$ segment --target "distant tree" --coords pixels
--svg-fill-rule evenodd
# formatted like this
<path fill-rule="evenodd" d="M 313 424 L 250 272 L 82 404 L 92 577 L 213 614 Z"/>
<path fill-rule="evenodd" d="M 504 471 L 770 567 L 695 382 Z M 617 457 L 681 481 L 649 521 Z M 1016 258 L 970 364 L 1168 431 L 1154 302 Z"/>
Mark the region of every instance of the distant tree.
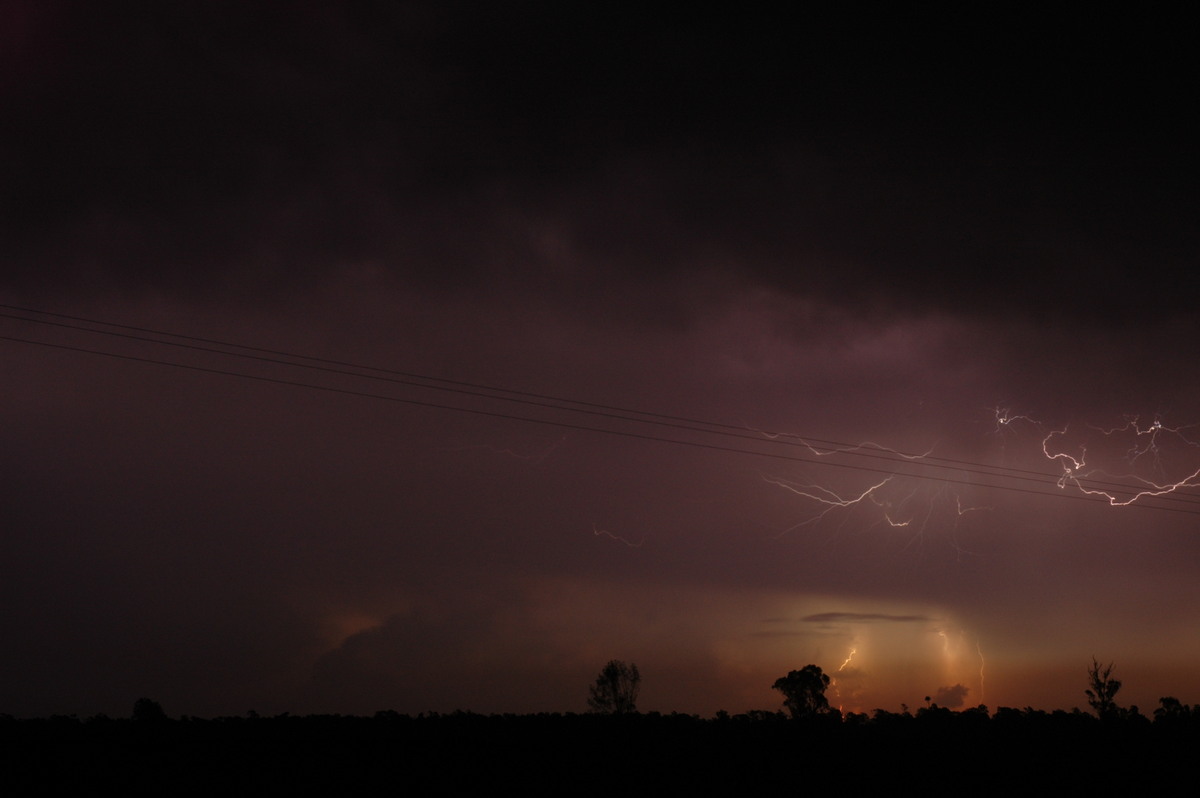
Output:
<path fill-rule="evenodd" d="M 1192 718 L 1193 710 L 1189 705 L 1183 704 L 1175 697 L 1161 697 L 1160 702 L 1160 707 L 1154 710 L 1154 722 L 1159 723 L 1180 724 L 1188 721 Z"/>
<path fill-rule="evenodd" d="M 167 716 L 161 705 L 157 702 L 143 696 L 135 701 L 132 712 L 132 720 L 139 722 L 159 722 L 167 720 Z"/>
<path fill-rule="evenodd" d="M 1111 662 L 1105 667 L 1100 666 L 1097 660 L 1093 656 L 1093 665 L 1088 670 L 1089 683 L 1090 687 L 1085 692 L 1088 697 L 1088 703 L 1100 718 L 1115 717 L 1121 715 L 1121 710 L 1115 702 L 1115 696 L 1122 686 L 1121 681 L 1112 678 L 1113 666 Z"/>
<path fill-rule="evenodd" d="M 623 661 L 611 660 L 604 667 L 589 690 L 588 705 L 592 711 L 607 714 L 622 714 L 636 712 L 636 702 L 640 687 L 640 674 L 635 663 L 627 665 Z"/>
<path fill-rule="evenodd" d="M 772 687 L 784 694 L 784 704 L 793 718 L 808 718 L 827 713 L 830 709 L 828 701 L 824 694 L 831 681 L 830 677 L 822 672 L 821 667 L 810 664 L 798 671 L 790 671 L 787 676 L 776 680 Z"/>

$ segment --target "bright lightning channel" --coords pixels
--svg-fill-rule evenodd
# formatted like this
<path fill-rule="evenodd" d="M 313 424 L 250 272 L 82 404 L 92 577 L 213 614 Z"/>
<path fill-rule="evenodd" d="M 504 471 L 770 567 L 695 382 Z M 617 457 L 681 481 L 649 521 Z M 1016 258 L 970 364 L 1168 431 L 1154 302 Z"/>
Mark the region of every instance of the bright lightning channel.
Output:
<path fill-rule="evenodd" d="M 984 685 L 985 661 L 980 642 L 977 637 L 977 651 L 980 660 L 979 679 L 980 693 L 979 704 L 986 704 L 984 696 Z"/>
<path fill-rule="evenodd" d="M 1039 422 L 1026 415 L 1017 414 L 1013 414 L 1010 408 L 1003 408 L 998 405 L 991 408 L 994 415 L 995 425 L 995 432 L 999 433 L 1018 422 L 1025 422 L 1036 427 L 1042 427 Z"/>
<path fill-rule="evenodd" d="M 857 652 L 856 648 L 852 647 L 849 652 L 846 658 L 836 670 L 835 673 L 841 673 L 851 662 Z M 838 711 L 844 711 L 844 707 L 841 702 L 842 698 L 837 678 L 835 676 L 831 678 L 831 683 L 839 702 Z"/>
<path fill-rule="evenodd" d="M 1088 466 L 1088 453 L 1087 440 L 1077 445 L 1077 455 L 1069 452 L 1064 443 L 1070 425 L 1048 433 L 1042 442 L 1042 453 L 1050 460 L 1058 463 L 1063 469 L 1056 485 L 1062 490 L 1072 486 L 1084 495 L 1102 497 L 1112 506 L 1129 506 L 1143 499 L 1166 495 L 1182 489 L 1200 487 L 1200 468 L 1178 480 L 1156 481 L 1134 474 L 1117 475 L 1099 468 Z M 1186 427 L 1165 427 L 1158 418 L 1145 427 L 1139 426 L 1137 416 L 1129 417 L 1124 425 L 1108 429 L 1087 425 L 1107 438 L 1123 433 L 1134 435 L 1134 444 L 1126 453 L 1126 459 L 1131 465 L 1145 454 L 1152 453 L 1156 467 L 1161 467 L 1159 460 L 1159 435 L 1173 434 L 1186 445 L 1193 447 L 1199 446 L 1181 433 Z M 1137 484 L 1129 488 L 1129 495 L 1123 499 L 1121 493 L 1085 485 L 1083 481 L 1096 477 L 1115 477 L 1131 480 Z"/>
<path fill-rule="evenodd" d="M 797 495 L 811 500 L 825 507 L 820 512 L 784 531 L 786 532 L 819 521 L 833 511 L 853 506 L 869 499 L 878 506 L 884 506 L 873 496 L 874 492 L 888 484 L 894 477 L 889 476 L 868 488 L 856 497 L 843 497 L 831 490 L 819 485 L 797 483 L 764 475 L 763 479 L 769 483 L 783 488 Z M 904 526 L 908 523 L 895 523 L 888 519 L 891 526 Z"/>
<path fill-rule="evenodd" d="M 835 447 L 821 447 L 794 433 L 766 431 L 746 425 L 747 430 L 758 434 L 769 440 L 787 439 L 796 441 L 813 455 L 819 457 L 824 457 L 836 454 L 853 454 L 862 451 L 874 451 L 894 455 L 908 461 L 917 461 L 922 460 L 932 455 L 935 447 L 931 447 L 925 452 L 921 454 L 910 454 L 870 441 L 866 441 L 855 446 Z"/>

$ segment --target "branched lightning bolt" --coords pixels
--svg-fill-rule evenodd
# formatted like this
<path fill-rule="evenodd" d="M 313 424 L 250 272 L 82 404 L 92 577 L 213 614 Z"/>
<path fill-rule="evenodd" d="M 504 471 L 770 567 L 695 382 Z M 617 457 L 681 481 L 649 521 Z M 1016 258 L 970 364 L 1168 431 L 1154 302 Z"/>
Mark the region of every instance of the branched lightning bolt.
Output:
<path fill-rule="evenodd" d="M 893 508 L 901 508 L 916 493 L 915 489 L 909 496 L 902 500 L 896 506 L 891 502 L 876 497 L 873 492 L 868 497 L 872 503 L 881 509 L 885 520 L 888 525 L 894 528 L 900 528 L 909 526 L 913 522 L 911 518 L 907 520 L 899 521 L 895 520 L 892 516 Z"/>
<path fill-rule="evenodd" d="M 1177 427 L 1168 427 L 1163 424 L 1160 417 L 1156 416 L 1154 421 L 1144 427 L 1139 426 L 1139 416 L 1126 416 L 1126 424 L 1109 429 L 1093 427 L 1107 437 L 1118 433 L 1132 431 L 1134 435 L 1134 443 L 1126 454 L 1130 463 L 1147 454 L 1152 454 L 1156 467 L 1159 463 L 1158 456 L 1160 451 L 1158 440 L 1160 435 L 1171 434 L 1189 446 L 1195 447 L 1199 444 L 1190 440 L 1183 435 L 1181 431 L 1196 425 L 1188 425 Z"/>
<path fill-rule="evenodd" d="M 966 548 L 959 544 L 957 533 L 961 519 L 969 513 L 984 511 L 990 511 L 995 509 L 989 506 L 976 506 L 964 507 L 962 503 L 961 497 L 955 494 L 955 517 L 953 527 L 953 532 L 950 538 L 950 542 L 955 551 L 960 562 L 964 554 L 972 555 L 976 553 Z"/>
<path fill-rule="evenodd" d="M 824 505 L 824 509 L 812 517 L 793 526 L 786 532 L 820 520 L 834 510 L 849 507 L 867 500 L 874 492 L 890 482 L 893 477 L 889 476 L 868 488 L 856 497 L 846 498 L 840 496 L 831 490 L 818 485 L 796 483 L 763 475 L 763 479 L 770 484 L 776 485 L 800 496 L 812 500 L 820 505 Z"/>
<path fill-rule="evenodd" d="M 910 454 L 870 441 L 865 441 L 857 445 L 840 447 L 832 446 L 819 446 L 794 433 L 768 431 L 755 428 L 747 425 L 746 429 L 761 435 L 768 440 L 788 439 L 796 442 L 805 448 L 814 456 L 821 457 L 837 454 L 851 454 L 863 451 L 874 451 L 894 455 L 908 461 L 919 461 L 932 455 L 935 447 L 930 447 L 928 451 L 921 454 Z"/>
<path fill-rule="evenodd" d="M 949 503 L 953 496 L 953 504 L 944 508 L 946 517 L 954 519 L 953 526 L 956 530 L 962 516 L 973 511 L 991 509 L 986 507 L 964 506 L 961 498 L 946 483 L 934 490 L 923 490 L 920 485 L 904 487 L 909 480 L 905 473 L 894 473 L 850 494 L 824 485 L 762 475 L 764 482 L 780 487 L 805 500 L 808 506 L 806 517 L 783 530 L 778 538 L 796 529 L 821 522 L 835 512 L 848 511 L 856 505 L 872 508 L 877 515 L 877 523 L 893 529 L 907 529 L 912 534 L 904 548 L 914 545 L 922 539 L 929 526 L 942 515 L 939 510 L 940 503 Z"/>
<path fill-rule="evenodd" d="M 1101 469 L 1087 467 L 1087 444 L 1080 444 L 1078 458 L 1054 445 L 1055 439 L 1065 437 L 1069 427 L 1059 430 L 1053 430 L 1042 441 L 1043 454 L 1052 461 L 1057 461 L 1064 470 L 1056 483 L 1059 488 L 1073 487 L 1085 495 L 1103 497 L 1112 506 L 1129 506 L 1142 499 L 1166 495 L 1182 489 L 1200 487 L 1200 468 L 1176 481 L 1154 481 L 1135 474 L 1118 475 Z M 1132 433 L 1135 438 L 1134 446 L 1127 453 L 1130 464 L 1146 453 L 1153 452 L 1157 464 L 1159 435 L 1165 432 L 1175 434 L 1186 444 L 1193 447 L 1198 445 L 1182 435 L 1181 431 L 1184 427 L 1172 428 L 1164 427 L 1159 419 L 1144 428 L 1139 426 L 1136 417 L 1132 417 L 1122 426 L 1106 429 L 1089 425 L 1107 438 L 1119 433 Z M 1124 490 L 1109 490 L 1084 484 L 1085 479 L 1095 481 L 1095 477 L 1109 477 L 1130 480 L 1137 484 Z M 1125 492 L 1129 494 L 1125 499 L 1121 497 Z"/>
<path fill-rule="evenodd" d="M 1036 427 L 1042 427 L 1039 422 L 1026 415 L 1013 414 L 1010 408 L 1003 408 L 997 405 L 991 409 L 994 415 L 995 425 L 995 432 L 1000 433 L 1005 429 L 1018 422 L 1025 422 Z"/>
<path fill-rule="evenodd" d="M 837 669 L 835 673 L 841 673 L 851 662 L 857 651 L 853 646 L 845 659 Z M 831 683 L 839 702 L 838 708 L 841 712 L 844 708 L 841 703 L 841 696 L 837 678 L 835 676 L 831 678 Z"/>
<path fill-rule="evenodd" d="M 1144 498 L 1166 495 L 1185 488 L 1200 487 L 1200 469 L 1182 479 L 1174 483 L 1160 484 L 1134 476 L 1129 477 L 1145 485 L 1145 489 L 1137 491 L 1127 498 L 1123 499 L 1105 490 L 1084 487 L 1075 474 L 1067 472 L 1060 479 L 1058 486 L 1062 487 L 1067 483 L 1073 484 L 1081 493 L 1106 498 L 1111 506 L 1129 506 Z M 1101 474 L 1105 472 L 1091 472 L 1088 476 L 1092 474 Z"/>
<path fill-rule="evenodd" d="M 826 485 L 765 476 L 765 482 L 781 487 L 813 503 L 811 515 L 782 531 L 780 537 L 790 531 L 819 522 L 838 510 L 845 510 L 859 504 L 868 504 L 880 511 L 880 522 L 892 528 L 909 528 L 916 531 L 910 543 L 920 538 L 935 512 L 934 501 L 946 492 L 940 490 L 924 498 L 919 487 L 914 487 L 904 495 L 897 495 L 896 488 L 914 476 L 898 470 L 854 495 Z M 792 433 L 762 430 L 747 426 L 748 430 L 771 440 L 785 439 L 807 450 L 808 455 L 818 458 L 827 458 L 833 455 L 861 455 L 893 461 L 893 468 L 903 469 L 905 465 L 932 459 L 947 463 L 954 462 L 933 457 L 934 446 L 919 454 L 912 454 L 868 440 L 854 446 L 811 440 Z M 1037 424 L 1027 416 L 1013 416 L 1006 411 L 995 409 L 996 417 L 1008 423 L 1018 419 Z M 956 495 L 957 517 L 974 508 L 964 510 Z M 923 511 L 918 504 L 926 498 L 931 499 Z"/>
<path fill-rule="evenodd" d="M 979 506 L 963 507 L 962 504 L 961 499 L 956 493 L 955 497 L 956 509 L 956 515 L 960 518 L 970 512 L 985 511 L 992 510 L 993 508 L 989 506 Z"/>
<path fill-rule="evenodd" d="M 1057 484 L 1060 488 L 1064 487 L 1068 478 L 1077 473 L 1084 467 L 1086 460 L 1086 447 L 1081 445 L 1079 459 L 1065 452 L 1058 452 L 1051 454 L 1050 449 L 1050 442 L 1056 437 L 1064 436 L 1069 428 L 1065 427 L 1061 430 L 1053 430 L 1042 440 L 1042 450 L 1046 457 L 1053 461 L 1057 460 L 1064 469 L 1064 473 Z"/>
<path fill-rule="evenodd" d="M 640 548 L 644 542 L 644 538 L 635 543 L 629 540 L 611 533 L 605 530 L 601 529 L 595 524 L 592 526 L 594 536 L 604 536 L 619 542 L 630 548 Z"/>

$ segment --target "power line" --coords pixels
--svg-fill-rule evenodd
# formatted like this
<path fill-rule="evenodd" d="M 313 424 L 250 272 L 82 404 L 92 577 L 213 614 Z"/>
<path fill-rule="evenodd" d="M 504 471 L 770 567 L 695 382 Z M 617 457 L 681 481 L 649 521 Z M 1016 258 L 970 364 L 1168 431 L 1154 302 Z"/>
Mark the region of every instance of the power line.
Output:
<path fill-rule="evenodd" d="M 793 462 L 816 463 L 826 466 L 878 474 L 895 475 L 895 471 L 833 461 L 820 461 L 798 456 L 752 450 L 695 441 L 690 441 L 546 419 L 540 419 L 472 408 L 468 408 L 283 379 L 105 351 L 1 335 L 0 340 L 4 340 L 136 362 L 167 366 L 204 373 L 235 377 L 268 383 L 358 397 L 375 399 L 417 406 L 552 426 L 569 429 L 607 434 L 649 441 L 674 444 L 715 451 L 743 454 Z M 1089 497 L 1071 494 L 1052 493 L 1007 485 L 980 483 L 949 477 L 935 477 L 919 474 L 908 474 L 912 478 L 1037 495 L 1083 501 L 1096 501 Z M 1135 504 L 1129 506 L 1200 515 L 1197 511 L 1147 504 Z M 905 461 L 917 466 L 923 465 L 916 461 Z M 1012 478 L 997 474 L 991 474 L 1003 478 Z"/>
<path fill-rule="evenodd" d="M 754 436 L 744 427 L 690 417 L 652 412 L 576 399 L 468 382 L 254 346 L 239 343 L 15 306 L 0 304 L 1 308 L 71 320 L 156 336 L 136 335 L 2 313 L 0 317 L 60 328 L 310 370 L 531 406 L 722 436 L 755 442 L 804 448 L 819 457 L 835 454 L 897 463 L 918 462 L 925 467 L 944 467 L 979 476 L 998 477 L 1040 484 L 1055 477 L 1044 472 L 941 457 L 930 453 L 914 454 L 871 444 L 853 444 L 788 433 L 762 432 Z M 1105 488 L 1132 493 L 1137 491 L 1126 484 L 1090 479 L 1080 481 L 1090 488 Z M 1171 494 L 1160 499 L 1191 504 L 1200 503 L 1188 497 Z M 244 350 L 236 353 L 197 344 L 199 343 Z M 181 341 L 162 340 L 163 336 Z"/>
<path fill-rule="evenodd" d="M 1055 477 L 1042 473 L 924 455 L 914 455 L 884 448 L 864 452 L 861 446 L 781 434 L 766 438 L 748 435 L 745 429 L 726 424 L 512 390 L 373 367 L 150 329 L 2 305 L 7 308 L 164 336 L 377 372 L 405 376 L 400 379 L 234 352 L 193 345 L 4 314 L 0 317 L 228 356 L 427 389 L 438 390 L 471 397 L 512 402 L 543 409 L 586 414 L 618 421 L 650 424 L 677 430 L 730 437 L 759 444 L 780 444 L 807 449 L 813 457 L 794 456 L 586 425 L 477 409 L 290 380 L 95 349 L 8 336 L 0 339 L 102 356 L 328 392 L 493 417 L 695 447 L 882 474 L 897 474 L 897 471 L 818 459 L 833 454 L 869 458 L 920 469 L 935 468 L 1000 479 L 1045 484 Z M 1090 501 L 1091 497 L 1034 490 L 1008 485 L 977 483 L 951 477 L 908 474 L 915 478 Z M 1105 486 L 1132 494 L 1138 491 L 1126 484 L 1085 481 L 1087 487 Z M 1172 494 L 1154 497 L 1161 500 L 1195 503 L 1187 497 Z M 1130 505 L 1185 513 L 1197 511 L 1147 504 Z M 814 440 L 828 448 L 822 452 L 810 442 Z M 543 402 L 521 397 L 538 397 Z M 447 385 L 426 384 L 425 380 Z"/>

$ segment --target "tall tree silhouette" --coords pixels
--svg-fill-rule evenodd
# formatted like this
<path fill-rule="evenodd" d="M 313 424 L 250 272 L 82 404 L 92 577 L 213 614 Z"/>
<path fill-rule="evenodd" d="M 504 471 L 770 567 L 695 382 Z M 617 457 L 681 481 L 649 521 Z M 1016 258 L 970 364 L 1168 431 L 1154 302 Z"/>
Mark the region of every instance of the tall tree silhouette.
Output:
<path fill-rule="evenodd" d="M 636 701 L 640 687 L 640 674 L 635 663 L 627 665 L 623 661 L 611 660 L 602 670 L 589 690 L 588 704 L 592 711 L 609 714 L 620 714 L 636 712 Z"/>
<path fill-rule="evenodd" d="M 1115 702 L 1115 696 L 1122 686 L 1121 681 L 1112 678 L 1113 666 L 1111 662 L 1103 669 L 1093 656 L 1093 665 L 1088 670 L 1090 688 L 1085 690 L 1089 704 L 1096 712 L 1100 718 L 1111 717 L 1120 714 L 1120 709 Z"/>
<path fill-rule="evenodd" d="M 831 680 L 818 666 L 810 664 L 798 671 L 790 671 L 787 676 L 776 680 L 772 687 L 784 694 L 784 704 L 793 718 L 801 718 L 812 717 L 829 711 L 829 705 L 824 693 Z"/>

